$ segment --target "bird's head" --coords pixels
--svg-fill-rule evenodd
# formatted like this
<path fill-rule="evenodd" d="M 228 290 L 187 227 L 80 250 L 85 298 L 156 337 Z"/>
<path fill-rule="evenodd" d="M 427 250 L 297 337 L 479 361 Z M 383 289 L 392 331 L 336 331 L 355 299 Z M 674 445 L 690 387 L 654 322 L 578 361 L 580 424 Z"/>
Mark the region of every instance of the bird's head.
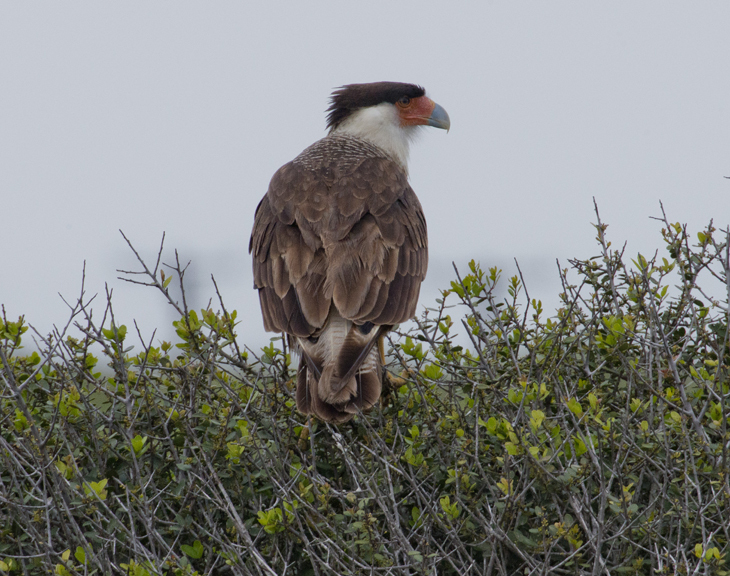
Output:
<path fill-rule="evenodd" d="M 449 116 L 443 108 L 425 95 L 425 91 L 422 87 L 412 84 L 392 82 L 377 82 L 365 84 L 350 84 L 337 89 L 333 92 L 327 118 L 327 126 L 331 133 L 343 133 L 364 139 L 382 148 L 395 157 L 406 169 L 409 145 L 421 126 L 431 126 L 448 130 L 450 126 Z"/>

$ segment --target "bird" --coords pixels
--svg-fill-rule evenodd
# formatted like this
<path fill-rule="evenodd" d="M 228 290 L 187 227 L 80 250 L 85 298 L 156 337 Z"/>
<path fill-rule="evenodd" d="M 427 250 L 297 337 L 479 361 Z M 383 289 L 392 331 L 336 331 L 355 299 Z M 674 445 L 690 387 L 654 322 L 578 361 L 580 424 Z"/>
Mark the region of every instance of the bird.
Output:
<path fill-rule="evenodd" d="M 332 92 L 327 113 L 327 134 L 273 174 L 268 190 L 256 208 L 249 248 L 253 263 L 254 287 L 258 293 L 265 330 L 286 334 L 292 350 L 300 354 L 296 385 L 296 406 L 300 412 L 337 425 L 374 406 L 382 393 L 385 336 L 394 326 L 414 317 L 421 285 L 428 267 L 427 225 L 420 202 L 409 183 L 408 164 L 409 146 L 423 127 L 451 128 L 446 110 L 428 97 L 421 86 L 396 81 L 343 85 Z"/>

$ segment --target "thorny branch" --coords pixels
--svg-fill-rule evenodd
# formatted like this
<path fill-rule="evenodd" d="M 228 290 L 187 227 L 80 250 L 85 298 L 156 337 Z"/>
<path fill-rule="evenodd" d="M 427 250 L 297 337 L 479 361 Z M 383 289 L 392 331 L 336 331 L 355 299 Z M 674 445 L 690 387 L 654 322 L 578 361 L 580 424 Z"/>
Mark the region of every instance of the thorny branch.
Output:
<path fill-rule="evenodd" d="M 0 568 L 27 574 L 368 574 L 610 574 L 618 570 L 636 573 L 721 573 L 730 548 L 729 330 L 730 262 L 727 230 L 719 234 L 710 223 L 693 245 L 686 228 L 660 217 L 668 255 L 625 261 L 625 249 L 613 250 L 597 210 L 598 256 L 558 268 L 562 284 L 561 307 L 549 317 L 527 290 L 520 266 L 503 294 L 502 272 L 471 263 L 409 332 L 392 332 L 385 391 L 378 408 L 336 428 L 295 412 L 293 363 L 286 348 L 268 347 L 257 353 L 238 346 L 235 311 L 229 311 L 213 278 L 219 309 L 189 310 L 179 254 L 170 266 L 163 263 L 164 235 L 154 265 L 149 267 L 125 236 L 141 270 L 121 272 L 127 282 L 155 288 L 179 314 L 177 349 L 136 332 L 141 351 L 132 354 L 131 335 L 114 314 L 111 289 L 98 319 L 84 290 L 70 307 L 70 322 L 46 337 L 36 333 L 37 354 L 20 352 L 25 320 L 10 321 L 3 310 L 0 338 L 0 527 Z M 175 279 L 181 299 L 172 298 L 168 286 Z"/>

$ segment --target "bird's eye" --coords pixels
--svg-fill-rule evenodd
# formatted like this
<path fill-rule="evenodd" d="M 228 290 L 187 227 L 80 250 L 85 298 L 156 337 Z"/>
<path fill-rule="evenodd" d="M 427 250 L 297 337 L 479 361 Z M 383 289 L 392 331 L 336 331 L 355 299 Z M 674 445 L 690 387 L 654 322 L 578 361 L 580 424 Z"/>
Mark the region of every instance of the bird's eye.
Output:
<path fill-rule="evenodd" d="M 397 104 L 404 107 L 409 105 L 411 100 L 410 97 L 404 95 L 398 100 Z"/>

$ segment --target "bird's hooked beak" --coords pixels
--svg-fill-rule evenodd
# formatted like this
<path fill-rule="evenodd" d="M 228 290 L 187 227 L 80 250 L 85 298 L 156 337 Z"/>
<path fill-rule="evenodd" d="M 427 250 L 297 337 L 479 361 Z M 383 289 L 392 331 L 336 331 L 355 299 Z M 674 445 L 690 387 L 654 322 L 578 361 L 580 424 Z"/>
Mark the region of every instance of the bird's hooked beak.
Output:
<path fill-rule="evenodd" d="M 425 125 L 447 130 L 447 133 L 450 128 L 450 119 L 448 114 L 444 108 L 426 96 L 411 99 L 407 104 L 398 103 L 399 112 L 402 126 L 410 126 Z"/>
<path fill-rule="evenodd" d="M 427 125 L 430 126 L 442 129 L 444 129 L 448 132 L 450 128 L 450 119 L 448 114 L 444 108 L 438 104 L 434 102 L 434 107 L 428 119 Z"/>

